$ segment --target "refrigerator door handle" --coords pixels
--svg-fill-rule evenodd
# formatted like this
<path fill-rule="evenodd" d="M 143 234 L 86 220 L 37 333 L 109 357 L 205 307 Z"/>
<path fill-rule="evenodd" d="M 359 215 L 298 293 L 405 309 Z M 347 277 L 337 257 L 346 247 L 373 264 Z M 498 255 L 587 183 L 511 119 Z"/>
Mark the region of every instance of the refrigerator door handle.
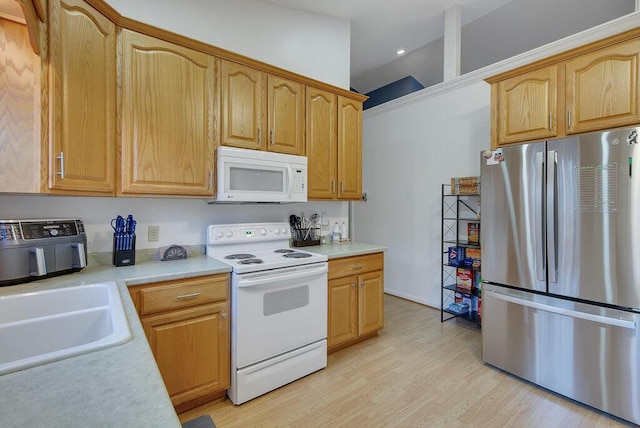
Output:
<path fill-rule="evenodd" d="M 484 293 L 490 293 L 494 298 L 508 302 L 548 312 L 595 322 L 607 325 L 635 330 L 637 326 L 635 322 L 598 315 L 583 312 L 544 304 L 507 295 L 491 290 L 485 290 Z"/>
<path fill-rule="evenodd" d="M 558 274 L 557 270 L 558 260 L 557 225 L 558 227 L 557 213 L 557 151 L 547 151 L 546 174 L 547 178 L 546 185 L 546 223 L 547 235 L 546 239 L 547 245 L 547 255 L 548 279 L 550 283 L 557 283 Z"/>
<path fill-rule="evenodd" d="M 536 179 L 534 196 L 535 200 L 534 206 L 536 211 L 534 212 L 535 244 L 535 262 L 536 280 L 546 282 L 546 270 L 545 243 L 544 224 L 545 220 L 543 200 L 543 185 L 545 176 L 544 171 L 544 153 L 537 152 L 535 162 L 535 175 Z"/>

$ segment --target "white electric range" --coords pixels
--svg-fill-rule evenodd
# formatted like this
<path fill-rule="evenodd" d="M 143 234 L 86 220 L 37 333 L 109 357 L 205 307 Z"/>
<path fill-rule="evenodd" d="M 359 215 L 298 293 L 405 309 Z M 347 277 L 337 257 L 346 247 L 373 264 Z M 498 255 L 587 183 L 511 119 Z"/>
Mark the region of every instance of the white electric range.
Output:
<path fill-rule="evenodd" d="M 291 233 L 288 223 L 245 223 L 245 224 L 208 225 L 206 255 L 232 266 L 231 283 L 231 385 L 228 392 L 231 401 L 238 405 L 325 367 L 327 359 L 327 256 L 288 247 Z"/>

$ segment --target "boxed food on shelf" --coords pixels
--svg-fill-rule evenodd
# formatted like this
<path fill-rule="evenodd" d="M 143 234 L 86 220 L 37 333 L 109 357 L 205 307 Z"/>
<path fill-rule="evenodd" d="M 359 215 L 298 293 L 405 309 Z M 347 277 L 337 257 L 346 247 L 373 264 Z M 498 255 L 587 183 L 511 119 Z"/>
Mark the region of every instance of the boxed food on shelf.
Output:
<path fill-rule="evenodd" d="M 458 292 L 455 292 L 454 295 L 454 302 L 457 303 L 462 303 L 462 293 Z"/>
<path fill-rule="evenodd" d="M 469 308 L 469 311 L 473 311 L 473 297 L 471 296 L 463 296 L 463 300 L 462 305 L 465 306 Z"/>
<path fill-rule="evenodd" d="M 480 223 L 476 222 L 469 222 L 467 226 L 468 238 L 467 237 L 469 244 L 479 244 L 480 242 Z"/>
<path fill-rule="evenodd" d="M 481 249 L 477 248 L 466 248 L 464 258 L 463 265 L 466 267 L 472 267 L 478 269 L 481 265 Z"/>
<path fill-rule="evenodd" d="M 465 258 L 465 247 L 448 247 L 448 264 L 454 266 L 461 266 Z"/>
<path fill-rule="evenodd" d="M 465 290 L 471 291 L 473 287 L 473 271 L 470 269 L 462 268 L 458 268 L 456 275 L 456 284 L 458 288 Z"/>
<path fill-rule="evenodd" d="M 476 176 L 474 177 L 457 177 L 451 178 L 451 194 L 458 195 L 463 195 L 480 194 L 480 177 Z"/>
<path fill-rule="evenodd" d="M 474 289 L 478 290 L 479 292 L 482 288 L 482 279 L 481 272 L 479 271 L 474 271 L 474 279 L 473 284 Z"/>
<path fill-rule="evenodd" d="M 461 303 L 451 303 L 448 307 L 449 311 L 459 315 L 465 314 L 469 312 L 469 306 Z"/>

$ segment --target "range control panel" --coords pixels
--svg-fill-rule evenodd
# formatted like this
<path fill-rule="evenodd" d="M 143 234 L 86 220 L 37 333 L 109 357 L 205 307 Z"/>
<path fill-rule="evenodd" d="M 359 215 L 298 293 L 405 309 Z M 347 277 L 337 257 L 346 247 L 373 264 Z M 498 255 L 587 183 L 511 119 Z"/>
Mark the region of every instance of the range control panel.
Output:
<path fill-rule="evenodd" d="M 287 240 L 291 238 L 290 226 L 286 223 L 263 223 L 259 224 L 240 224 L 212 225 L 208 226 L 207 233 L 207 244 L 232 243 L 237 243 L 253 241 L 262 241 Z"/>
<path fill-rule="evenodd" d="M 38 220 L 8 221 L 0 220 L 0 241 L 10 241 L 27 240 L 42 239 L 75 236 L 85 233 L 84 226 L 81 220 L 77 219 L 63 219 L 59 220 Z"/>

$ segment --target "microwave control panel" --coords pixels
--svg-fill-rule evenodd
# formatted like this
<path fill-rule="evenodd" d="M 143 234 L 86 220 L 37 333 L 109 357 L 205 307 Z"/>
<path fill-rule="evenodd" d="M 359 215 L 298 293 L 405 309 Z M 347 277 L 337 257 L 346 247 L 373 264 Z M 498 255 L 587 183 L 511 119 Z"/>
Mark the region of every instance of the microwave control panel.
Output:
<path fill-rule="evenodd" d="M 302 194 L 306 195 L 306 171 L 303 169 L 295 168 L 293 171 L 293 194 Z"/>

